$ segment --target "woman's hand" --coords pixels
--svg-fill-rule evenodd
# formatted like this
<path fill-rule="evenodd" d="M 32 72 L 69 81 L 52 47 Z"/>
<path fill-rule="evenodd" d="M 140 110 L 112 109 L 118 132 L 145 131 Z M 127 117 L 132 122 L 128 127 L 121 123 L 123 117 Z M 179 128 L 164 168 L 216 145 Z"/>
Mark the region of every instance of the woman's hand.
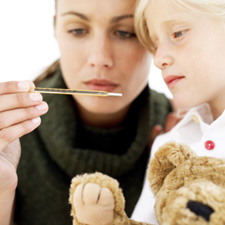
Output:
<path fill-rule="evenodd" d="M 48 106 L 43 100 L 41 94 L 37 93 L 28 93 L 34 86 L 33 82 L 25 81 L 23 82 L 10 82 L 0 83 L 0 197 L 5 193 L 14 192 L 17 185 L 17 178 L 16 169 L 20 158 L 21 150 L 19 139 L 22 136 L 32 131 L 40 125 L 41 121 L 40 116 L 44 114 L 48 111 Z"/>
<path fill-rule="evenodd" d="M 157 136 L 163 133 L 169 132 L 181 119 L 181 117 L 178 117 L 176 112 L 172 112 L 168 114 L 166 120 L 165 124 L 165 128 L 163 129 L 164 128 L 160 125 L 155 125 L 152 130 L 150 136 L 148 146 L 149 149 L 151 149 L 152 144 Z"/>

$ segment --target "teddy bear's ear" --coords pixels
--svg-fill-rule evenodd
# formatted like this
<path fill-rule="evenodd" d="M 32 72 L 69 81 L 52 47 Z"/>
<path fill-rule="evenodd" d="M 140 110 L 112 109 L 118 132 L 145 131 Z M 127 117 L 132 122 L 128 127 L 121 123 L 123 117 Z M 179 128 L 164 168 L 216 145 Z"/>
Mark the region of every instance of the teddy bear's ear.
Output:
<path fill-rule="evenodd" d="M 159 191 L 162 186 L 167 175 L 174 169 L 185 161 L 192 158 L 196 157 L 196 154 L 186 145 L 182 144 L 178 144 L 174 142 L 168 142 L 159 148 L 159 150 L 155 153 L 154 157 L 150 162 L 148 170 L 148 178 L 150 183 L 151 189 L 155 196 L 158 191 Z"/>

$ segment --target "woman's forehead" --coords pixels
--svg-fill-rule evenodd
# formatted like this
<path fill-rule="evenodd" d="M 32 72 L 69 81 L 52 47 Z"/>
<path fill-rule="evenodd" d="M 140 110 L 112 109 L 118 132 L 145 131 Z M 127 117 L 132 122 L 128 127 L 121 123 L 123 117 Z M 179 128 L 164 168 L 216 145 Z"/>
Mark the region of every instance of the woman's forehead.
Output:
<path fill-rule="evenodd" d="M 136 0 L 56 0 L 57 6 L 57 10 L 62 11 L 60 12 L 67 10 L 74 10 L 78 11 L 78 10 L 82 11 L 91 12 L 98 12 L 101 14 L 105 12 L 105 11 L 122 12 L 130 12 L 134 13 Z"/>

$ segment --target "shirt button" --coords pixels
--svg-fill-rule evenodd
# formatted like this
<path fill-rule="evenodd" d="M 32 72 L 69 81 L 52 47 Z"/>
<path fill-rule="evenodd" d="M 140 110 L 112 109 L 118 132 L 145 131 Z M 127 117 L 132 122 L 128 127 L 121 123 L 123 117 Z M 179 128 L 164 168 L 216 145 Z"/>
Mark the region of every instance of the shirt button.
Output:
<path fill-rule="evenodd" d="M 214 142 L 209 140 L 210 141 L 206 141 L 205 144 L 205 148 L 208 150 L 213 150 L 215 147 L 215 143 Z"/>

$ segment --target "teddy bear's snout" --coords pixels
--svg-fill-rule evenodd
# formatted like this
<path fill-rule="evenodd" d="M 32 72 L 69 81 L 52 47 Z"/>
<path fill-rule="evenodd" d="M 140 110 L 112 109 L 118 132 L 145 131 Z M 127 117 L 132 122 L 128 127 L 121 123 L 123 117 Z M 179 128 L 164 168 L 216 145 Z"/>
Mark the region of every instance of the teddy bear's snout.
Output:
<path fill-rule="evenodd" d="M 210 216 L 214 211 L 211 207 L 205 204 L 195 201 L 189 201 L 187 204 L 187 208 L 188 208 L 194 213 L 199 216 L 201 216 L 207 221 L 208 221 L 210 220 Z"/>

